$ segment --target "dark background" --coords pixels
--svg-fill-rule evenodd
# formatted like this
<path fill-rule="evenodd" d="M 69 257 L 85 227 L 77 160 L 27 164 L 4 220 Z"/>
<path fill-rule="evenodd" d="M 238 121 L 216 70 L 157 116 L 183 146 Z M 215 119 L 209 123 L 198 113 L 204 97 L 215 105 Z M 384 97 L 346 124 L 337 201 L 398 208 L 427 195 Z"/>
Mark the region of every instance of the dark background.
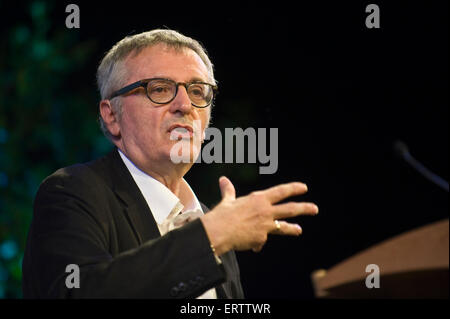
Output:
<path fill-rule="evenodd" d="M 220 90 L 213 113 L 213 126 L 224 132 L 225 127 L 279 128 L 279 168 L 274 175 L 258 175 L 259 164 L 200 164 L 193 167 L 186 177 L 201 200 L 211 207 L 221 199 L 217 179 L 224 174 L 234 182 L 238 195 L 290 181 L 303 181 L 309 186 L 308 195 L 293 199 L 312 201 L 318 204 L 321 213 L 315 217 L 302 217 L 292 220 L 301 224 L 304 232 L 300 238 L 270 237 L 261 253 L 238 252 L 244 290 L 248 298 L 314 298 L 310 275 L 316 269 L 329 267 L 372 245 L 401 233 L 448 217 L 448 194 L 426 180 L 393 153 L 392 143 L 399 138 L 407 143 L 413 155 L 440 176 L 448 180 L 448 2 L 444 1 L 300 2 L 227 2 L 220 4 L 209 2 L 77 2 L 81 12 L 81 29 L 65 29 L 65 6 L 70 3 L 26 1 L 22 3 L 1 2 L 3 40 L 0 61 L 3 93 L 0 97 L 0 134 L 0 161 L 4 183 L 0 183 L 1 199 L 0 241 L 16 248 L 14 257 L 1 256 L 0 281 L 4 297 L 18 298 L 19 266 L 31 211 L 31 201 L 41 180 L 58 168 L 103 155 L 109 148 L 96 124 L 98 100 L 95 83 L 96 67 L 106 51 L 124 36 L 158 28 L 171 28 L 200 41 L 206 48 L 213 62 Z M 367 29 L 365 8 L 370 3 L 379 4 L 381 14 L 381 29 Z M 41 59 L 37 49 L 42 41 L 50 47 Z M 29 44 L 18 41 L 24 32 L 27 28 Z M 22 187 L 28 191 L 25 200 L 20 196 Z M 14 183 L 21 178 L 23 182 L 17 188 Z M 287 94 L 278 95 L 281 86 Z M 27 89 L 19 90 L 21 81 Z M 61 59 L 61 65 L 51 64 Z"/>

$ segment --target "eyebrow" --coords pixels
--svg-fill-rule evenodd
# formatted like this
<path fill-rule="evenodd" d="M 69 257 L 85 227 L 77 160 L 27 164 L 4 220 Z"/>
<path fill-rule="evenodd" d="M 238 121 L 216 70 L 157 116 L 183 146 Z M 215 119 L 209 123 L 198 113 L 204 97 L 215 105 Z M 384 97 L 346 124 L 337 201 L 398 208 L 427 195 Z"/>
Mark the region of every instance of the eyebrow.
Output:
<path fill-rule="evenodd" d="M 206 82 L 208 81 L 197 77 L 192 77 L 194 78 L 191 78 L 189 82 Z"/>
<path fill-rule="evenodd" d="M 192 77 L 188 80 L 188 83 L 195 82 L 200 82 L 209 83 L 207 78 L 206 80 L 196 76 Z M 155 75 L 157 76 L 153 76 L 153 78 L 162 78 L 169 79 L 176 82 L 173 78 L 163 75 Z"/>

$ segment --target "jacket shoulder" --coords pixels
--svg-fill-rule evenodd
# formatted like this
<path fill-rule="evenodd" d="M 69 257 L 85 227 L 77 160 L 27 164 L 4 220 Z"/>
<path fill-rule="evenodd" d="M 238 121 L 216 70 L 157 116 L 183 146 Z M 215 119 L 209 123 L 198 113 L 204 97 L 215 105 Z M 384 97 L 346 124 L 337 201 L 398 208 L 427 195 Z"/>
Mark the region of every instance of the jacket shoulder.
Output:
<path fill-rule="evenodd" d="M 41 184 L 48 184 L 52 182 L 57 180 L 62 181 L 81 181 L 90 182 L 105 183 L 108 176 L 112 174 L 109 170 L 111 159 L 114 154 L 112 152 L 107 155 L 97 159 L 87 162 L 83 163 L 79 163 L 58 169 L 53 173 L 44 179 Z"/>
<path fill-rule="evenodd" d="M 68 191 L 85 195 L 89 197 L 93 195 L 97 197 L 104 191 L 111 188 L 111 183 L 110 176 L 112 173 L 108 171 L 107 162 L 107 156 L 85 163 L 80 163 L 61 168 L 57 170 L 43 180 L 39 187 L 36 197 L 37 199 L 42 192 L 55 191 Z"/>

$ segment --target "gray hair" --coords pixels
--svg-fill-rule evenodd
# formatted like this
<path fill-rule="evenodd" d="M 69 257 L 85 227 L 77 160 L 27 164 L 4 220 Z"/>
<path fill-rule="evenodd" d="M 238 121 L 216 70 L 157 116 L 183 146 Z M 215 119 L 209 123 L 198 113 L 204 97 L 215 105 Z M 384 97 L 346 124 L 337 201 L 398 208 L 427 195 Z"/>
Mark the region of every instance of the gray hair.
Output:
<path fill-rule="evenodd" d="M 114 91 L 119 89 L 126 84 L 127 71 L 124 63 L 126 58 L 131 54 L 137 55 L 144 49 L 151 46 L 162 43 L 171 48 L 180 51 L 186 48 L 190 49 L 197 53 L 204 63 L 207 68 L 212 84 L 216 84 L 214 77 L 213 66 L 207 54 L 206 50 L 199 42 L 176 31 L 167 29 L 157 29 L 126 37 L 115 44 L 106 54 L 102 60 L 97 70 L 97 84 L 102 100 L 107 99 Z M 119 96 L 110 102 L 115 113 L 120 117 L 122 112 L 122 107 L 121 99 Z M 112 136 L 108 130 L 100 114 L 99 119 L 101 129 L 106 137 L 112 141 Z"/>

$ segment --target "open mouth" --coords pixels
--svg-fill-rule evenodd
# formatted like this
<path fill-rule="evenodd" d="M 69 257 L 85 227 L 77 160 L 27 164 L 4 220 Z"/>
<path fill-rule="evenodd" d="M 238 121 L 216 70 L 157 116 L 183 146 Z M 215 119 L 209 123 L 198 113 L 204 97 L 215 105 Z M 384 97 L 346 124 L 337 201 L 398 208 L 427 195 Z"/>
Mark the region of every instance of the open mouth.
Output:
<path fill-rule="evenodd" d="M 193 137 L 193 130 L 191 126 L 187 125 L 186 125 L 175 124 L 170 127 L 168 131 L 169 131 L 171 140 L 190 139 Z"/>

